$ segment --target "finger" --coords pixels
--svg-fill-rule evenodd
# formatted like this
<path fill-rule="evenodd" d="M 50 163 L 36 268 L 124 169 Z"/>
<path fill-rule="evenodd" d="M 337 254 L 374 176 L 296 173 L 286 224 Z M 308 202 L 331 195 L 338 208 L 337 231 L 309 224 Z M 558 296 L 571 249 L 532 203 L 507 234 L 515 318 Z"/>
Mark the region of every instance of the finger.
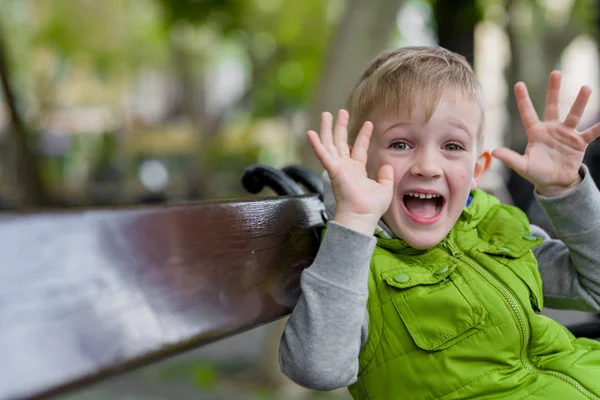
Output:
<path fill-rule="evenodd" d="M 312 147 L 315 154 L 321 163 L 324 168 L 329 172 L 331 165 L 331 155 L 328 150 L 323 144 L 318 134 L 312 130 L 308 130 L 307 135 L 308 139 Z"/>
<path fill-rule="evenodd" d="M 548 83 L 548 87 L 546 95 L 546 105 L 544 118 L 546 121 L 551 120 L 558 120 L 560 116 L 559 113 L 559 100 L 560 96 L 561 76 L 562 76 L 560 71 L 553 71 L 550 75 Z"/>
<path fill-rule="evenodd" d="M 515 85 L 514 90 L 515 96 L 517 103 L 520 115 L 526 130 L 528 130 L 539 122 L 539 119 L 534 107 L 529 96 L 526 86 L 523 82 L 520 82 Z"/>
<path fill-rule="evenodd" d="M 576 129 L 583 115 L 588 102 L 591 95 L 591 88 L 587 86 L 583 86 L 580 90 L 569 112 L 564 121 L 564 125 L 572 129 Z"/>
<path fill-rule="evenodd" d="M 341 109 L 338 113 L 338 117 L 335 126 L 333 140 L 334 138 L 334 143 L 340 156 L 349 156 L 350 152 L 347 141 L 348 141 L 347 129 L 349 117 L 348 111 Z"/>
<path fill-rule="evenodd" d="M 492 155 L 501 161 L 520 175 L 524 177 L 527 173 L 527 162 L 526 158 L 522 155 L 508 148 L 504 147 L 494 150 L 492 153 Z"/>
<path fill-rule="evenodd" d="M 382 166 L 378 172 L 378 183 L 379 183 L 387 187 L 390 191 L 393 189 L 394 173 L 393 168 L 391 165 L 387 164 Z"/>
<path fill-rule="evenodd" d="M 351 158 L 360 162 L 366 164 L 368 156 L 367 154 L 373 130 L 373 125 L 370 121 L 366 121 L 359 132 L 355 141 L 352 151 Z"/>
<path fill-rule="evenodd" d="M 325 146 L 332 155 L 338 155 L 337 149 L 335 147 L 333 140 L 332 130 L 333 118 L 332 114 L 328 112 L 324 112 L 321 114 L 321 118 L 320 135 L 322 144 Z"/>
<path fill-rule="evenodd" d="M 583 132 L 582 131 L 581 135 L 588 144 L 597 138 L 600 137 L 600 123 L 596 123 L 595 125 L 587 129 Z"/>

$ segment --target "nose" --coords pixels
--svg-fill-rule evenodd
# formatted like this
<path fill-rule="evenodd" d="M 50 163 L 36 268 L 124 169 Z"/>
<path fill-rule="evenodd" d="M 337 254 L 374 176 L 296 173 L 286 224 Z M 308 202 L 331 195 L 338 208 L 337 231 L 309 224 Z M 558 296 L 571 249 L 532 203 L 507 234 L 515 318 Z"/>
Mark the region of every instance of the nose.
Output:
<path fill-rule="evenodd" d="M 410 173 L 414 176 L 419 176 L 427 178 L 433 178 L 441 176 L 443 172 L 439 161 L 439 157 L 433 152 L 426 149 L 422 149 L 414 155 L 413 162 L 410 169 Z"/>

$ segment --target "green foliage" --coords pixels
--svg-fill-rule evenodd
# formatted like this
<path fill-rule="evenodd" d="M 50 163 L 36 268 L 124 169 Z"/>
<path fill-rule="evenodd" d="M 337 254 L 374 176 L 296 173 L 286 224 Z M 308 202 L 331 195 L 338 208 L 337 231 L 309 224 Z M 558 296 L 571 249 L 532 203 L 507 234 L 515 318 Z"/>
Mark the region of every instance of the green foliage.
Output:
<path fill-rule="evenodd" d="M 18 72 L 17 80 L 26 76 L 30 83 L 22 82 L 20 86 L 32 85 L 32 70 L 36 64 L 34 57 L 40 49 L 49 50 L 57 59 L 51 78 L 57 80 L 69 75 L 73 63 L 85 62 L 92 66 L 100 77 L 126 72 L 131 77 L 141 68 L 171 69 L 172 55 L 170 47 L 174 32 L 187 25 L 198 28 L 191 38 L 192 71 L 202 71 L 202 65 L 219 58 L 228 46 L 236 46 L 243 56 L 238 60 L 247 65 L 251 89 L 251 102 L 257 116 L 280 115 L 288 110 L 305 106 L 311 99 L 329 39 L 335 25 L 328 14 L 331 4 L 325 0 L 305 0 L 301 2 L 290 2 L 282 0 L 105 0 L 101 2 L 80 0 L 4 0 L 0 6 L 0 19 L 10 33 L 9 53 L 13 56 L 14 70 Z"/>
<path fill-rule="evenodd" d="M 270 9 L 261 4 L 265 1 L 255 1 L 253 17 L 248 19 L 247 32 L 253 32 L 246 41 L 251 58 L 257 60 L 254 65 L 260 65 L 265 60 L 265 41 L 270 41 L 269 47 L 275 54 L 266 52 L 275 59 L 268 71 L 255 71 L 254 81 L 256 89 L 253 94 L 256 115 L 261 116 L 280 115 L 287 110 L 303 107 L 310 101 L 321 70 L 323 60 L 334 25 L 328 19 L 327 1 L 319 0 L 305 0 L 301 2 L 270 1 Z"/>
<path fill-rule="evenodd" d="M 600 5 L 597 1 L 589 0 L 575 0 L 573 6 L 571 13 L 572 15 L 571 19 L 583 32 L 597 34 L 598 24 L 600 20 L 598 8 Z"/>
<path fill-rule="evenodd" d="M 157 62 L 162 48 L 166 42 L 166 31 L 153 21 L 159 15 L 152 3 L 141 0 L 106 0 L 99 2 L 64 0 L 56 0 L 49 2 L 42 0 L 30 0 L 36 11 L 36 17 L 40 21 L 33 37 L 33 46 L 49 46 L 62 58 L 70 60 L 84 54 L 99 71 L 105 71 L 117 65 L 128 65 L 136 67 Z"/>
<path fill-rule="evenodd" d="M 328 16 L 329 2 L 324 0 L 305 0 L 301 2 L 290 2 L 282 0 L 231 0 L 223 1 L 201 0 L 155 0 L 160 4 L 168 24 L 173 28 L 186 24 L 226 36 L 215 42 L 211 40 L 204 52 L 213 60 L 227 48 L 236 47 L 241 54 L 240 61 L 248 66 L 249 84 L 251 88 L 250 98 L 254 115 L 258 117 L 280 115 L 291 109 L 296 109 L 304 106 L 310 101 L 316 82 L 321 70 L 321 65 L 330 35 L 334 27 Z"/>
<path fill-rule="evenodd" d="M 458 1 L 430 0 L 432 6 L 439 19 L 443 20 L 444 15 L 452 16 L 457 14 L 461 26 L 468 27 L 474 26 L 484 18 L 484 11 L 480 2 L 476 0 L 462 0 Z M 455 11 L 458 7 L 458 12 Z"/>
<path fill-rule="evenodd" d="M 193 382 L 195 386 L 201 389 L 209 389 L 214 387 L 218 382 L 218 375 L 215 367 L 210 364 L 199 363 L 193 367 L 191 373 Z"/>
<path fill-rule="evenodd" d="M 181 22 L 191 23 L 195 25 L 209 24 L 215 29 L 224 33 L 228 33 L 243 26 L 244 17 L 247 13 L 248 1 L 244 0 L 156 0 L 163 10 L 165 21 L 168 25 L 172 25 Z"/>
<path fill-rule="evenodd" d="M 312 100 L 330 37 L 337 24 L 333 8 L 346 0 L 305 0 L 297 2 L 277 0 L 0 0 L 0 26 L 7 39 L 17 96 L 36 127 L 52 120 L 55 111 L 60 108 L 96 107 L 108 109 L 118 124 L 122 122 L 123 99 L 149 75 L 149 83 L 165 79 L 174 91 L 190 89 L 176 100 L 166 118 L 186 116 L 196 124 L 200 136 L 211 127 L 210 115 L 202 115 L 203 101 L 210 105 L 210 99 L 203 99 L 194 105 L 193 98 L 200 93 L 212 93 L 205 84 L 207 75 L 220 68 L 223 62 L 241 67 L 247 78 L 239 101 L 224 112 L 227 118 L 217 119 L 230 123 L 242 114 L 255 118 L 281 116 L 305 107 Z M 219 171 L 238 186 L 240 170 L 260 158 L 264 151 L 254 146 L 232 150 L 214 145 L 197 150 L 211 168 Z M 88 150 L 74 146 L 69 155 L 53 162 L 46 174 L 47 181 L 57 182 L 72 175 L 83 176 L 81 159 L 91 157 L 106 164 L 107 154 L 93 156 Z M 220 133 L 227 129 L 219 125 L 213 132 Z"/>

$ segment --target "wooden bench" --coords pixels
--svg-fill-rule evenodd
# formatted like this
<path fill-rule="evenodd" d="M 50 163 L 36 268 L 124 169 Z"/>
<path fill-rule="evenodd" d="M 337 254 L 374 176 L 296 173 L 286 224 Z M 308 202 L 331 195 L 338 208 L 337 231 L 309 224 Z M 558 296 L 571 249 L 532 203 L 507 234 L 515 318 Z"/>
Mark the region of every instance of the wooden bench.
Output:
<path fill-rule="evenodd" d="M 312 263 L 318 249 L 318 236 L 327 218 L 321 198 L 322 186 L 317 176 L 296 165 L 280 171 L 264 166 L 253 166 L 244 173 L 243 182 L 248 192 L 259 193 L 266 184 L 279 196 L 173 205 L 72 210 L 65 212 L 49 212 L 6 214 L 0 218 L 0 400 L 49 398 L 72 390 L 281 318 L 291 312 L 300 294 L 299 281 L 301 271 Z M 581 333 L 591 337 L 600 337 L 600 324 L 586 324 Z"/>

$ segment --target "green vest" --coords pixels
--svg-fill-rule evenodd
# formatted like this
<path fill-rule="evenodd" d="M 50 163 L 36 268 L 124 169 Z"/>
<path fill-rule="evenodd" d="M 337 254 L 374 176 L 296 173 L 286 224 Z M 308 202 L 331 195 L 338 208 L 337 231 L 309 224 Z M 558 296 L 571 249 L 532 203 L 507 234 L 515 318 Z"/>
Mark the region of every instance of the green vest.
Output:
<path fill-rule="evenodd" d="M 483 398 L 506 399 L 600 399 L 600 342 L 584 338 L 576 339 L 564 326 L 539 313 L 543 306 L 542 282 L 532 250 L 542 239 L 531 236 L 528 220 L 523 212 L 515 207 L 503 205 L 494 197 L 475 189 L 472 201 L 444 241 L 432 249 L 416 251 L 401 240 L 379 239 L 371 261 L 368 307 L 369 317 L 368 338 L 360 354 L 358 381 L 348 388 L 355 399 L 466 399 Z"/>

